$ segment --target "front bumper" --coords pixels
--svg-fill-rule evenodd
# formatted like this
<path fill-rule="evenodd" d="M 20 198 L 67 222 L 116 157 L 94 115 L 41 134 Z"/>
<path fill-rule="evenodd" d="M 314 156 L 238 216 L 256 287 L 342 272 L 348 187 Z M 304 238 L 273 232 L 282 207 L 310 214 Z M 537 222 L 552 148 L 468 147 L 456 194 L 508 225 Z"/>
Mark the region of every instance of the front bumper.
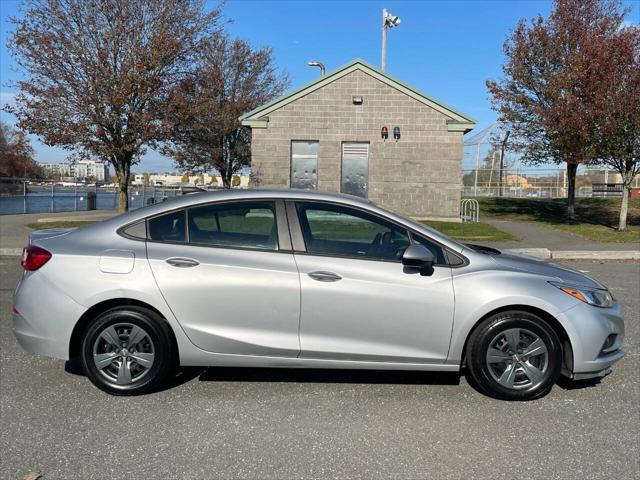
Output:
<path fill-rule="evenodd" d="M 611 371 L 611 366 L 625 356 L 622 347 L 624 336 L 624 323 L 621 313 L 621 306 L 617 301 L 612 308 L 600 308 L 588 305 L 581 302 L 563 313 L 559 319 L 569 335 L 570 348 L 565 348 L 563 375 L 576 380 L 607 376 Z M 605 348 L 605 343 L 610 335 L 615 340 Z"/>

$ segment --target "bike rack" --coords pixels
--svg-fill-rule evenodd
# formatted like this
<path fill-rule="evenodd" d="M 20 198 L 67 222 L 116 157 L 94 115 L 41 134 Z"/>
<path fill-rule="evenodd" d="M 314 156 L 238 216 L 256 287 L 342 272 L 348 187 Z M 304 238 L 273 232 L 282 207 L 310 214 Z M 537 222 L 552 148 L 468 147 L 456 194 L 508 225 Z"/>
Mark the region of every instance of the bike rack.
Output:
<path fill-rule="evenodd" d="M 460 207 L 460 216 L 463 222 L 472 222 L 476 223 L 479 222 L 479 204 L 477 200 L 473 199 L 462 199 Z"/>

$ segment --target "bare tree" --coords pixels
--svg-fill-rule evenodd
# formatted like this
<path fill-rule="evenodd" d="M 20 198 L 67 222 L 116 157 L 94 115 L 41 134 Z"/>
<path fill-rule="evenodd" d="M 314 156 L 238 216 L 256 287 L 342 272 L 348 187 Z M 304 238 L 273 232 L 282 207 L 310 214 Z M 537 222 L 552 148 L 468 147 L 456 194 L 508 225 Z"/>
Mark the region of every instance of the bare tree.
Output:
<path fill-rule="evenodd" d="M 166 120 L 167 129 L 170 133 L 171 142 L 164 145 L 162 152 L 174 158 L 178 167 L 194 172 L 219 171 L 225 188 L 231 188 L 233 176 L 250 163 L 250 131 L 239 124 L 238 117 L 281 94 L 289 84 L 288 75 L 276 72 L 270 48 L 263 48 L 255 50 L 246 42 L 240 39 L 232 40 L 227 36 L 219 36 L 211 40 L 199 60 L 196 71 L 177 85 L 173 90 Z"/>
<path fill-rule="evenodd" d="M 108 160 L 114 167 L 119 184 L 120 211 L 127 210 L 131 165 L 137 162 L 147 147 L 164 137 L 162 118 L 170 89 L 192 70 L 203 42 L 216 34 L 219 28 L 220 9 L 204 12 L 204 0 L 26 0 L 24 16 L 11 19 L 16 28 L 7 44 L 26 78 L 16 83 L 20 90 L 15 106 L 4 108 L 17 116 L 19 127 L 39 136 L 48 145 L 59 146 L 85 155 Z"/>

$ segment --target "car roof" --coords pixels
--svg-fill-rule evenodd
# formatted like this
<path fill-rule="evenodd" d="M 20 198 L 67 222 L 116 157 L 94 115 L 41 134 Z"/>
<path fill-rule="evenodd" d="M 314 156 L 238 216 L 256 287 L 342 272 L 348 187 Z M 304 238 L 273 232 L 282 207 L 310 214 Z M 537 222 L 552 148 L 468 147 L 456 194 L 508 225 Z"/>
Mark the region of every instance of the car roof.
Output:
<path fill-rule="evenodd" d="M 120 217 L 124 223 L 132 222 L 138 219 L 178 208 L 205 203 L 232 200 L 255 199 L 301 199 L 330 201 L 354 205 L 373 205 L 371 201 L 357 196 L 339 193 L 333 193 L 294 189 L 222 189 L 218 190 L 191 194 L 181 196 L 171 197 L 166 201 L 154 204 L 150 206 L 131 211 L 127 214 Z"/>

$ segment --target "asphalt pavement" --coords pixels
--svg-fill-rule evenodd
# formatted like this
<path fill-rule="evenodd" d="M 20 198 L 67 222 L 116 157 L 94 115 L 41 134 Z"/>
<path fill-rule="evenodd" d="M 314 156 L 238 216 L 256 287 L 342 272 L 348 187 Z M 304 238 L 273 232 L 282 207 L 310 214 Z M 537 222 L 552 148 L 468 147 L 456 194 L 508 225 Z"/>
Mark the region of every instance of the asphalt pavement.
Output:
<path fill-rule="evenodd" d="M 64 366 L 66 362 L 34 356 L 21 350 L 10 331 L 11 296 L 21 270 L 16 257 L 0 257 L 0 479 L 19 479 L 31 472 L 42 472 L 44 480 L 63 479 L 338 478 L 531 479 L 640 479 L 640 263 L 570 262 L 573 267 L 586 271 L 608 285 L 623 304 L 626 321 L 626 358 L 614 367 L 613 373 L 601 381 L 559 384 L 544 399 L 525 403 L 497 401 L 484 396 L 471 387 L 463 376 L 417 372 L 390 372 L 244 369 L 188 369 L 163 391 L 135 398 L 110 397 L 93 387 L 85 377 Z"/>

